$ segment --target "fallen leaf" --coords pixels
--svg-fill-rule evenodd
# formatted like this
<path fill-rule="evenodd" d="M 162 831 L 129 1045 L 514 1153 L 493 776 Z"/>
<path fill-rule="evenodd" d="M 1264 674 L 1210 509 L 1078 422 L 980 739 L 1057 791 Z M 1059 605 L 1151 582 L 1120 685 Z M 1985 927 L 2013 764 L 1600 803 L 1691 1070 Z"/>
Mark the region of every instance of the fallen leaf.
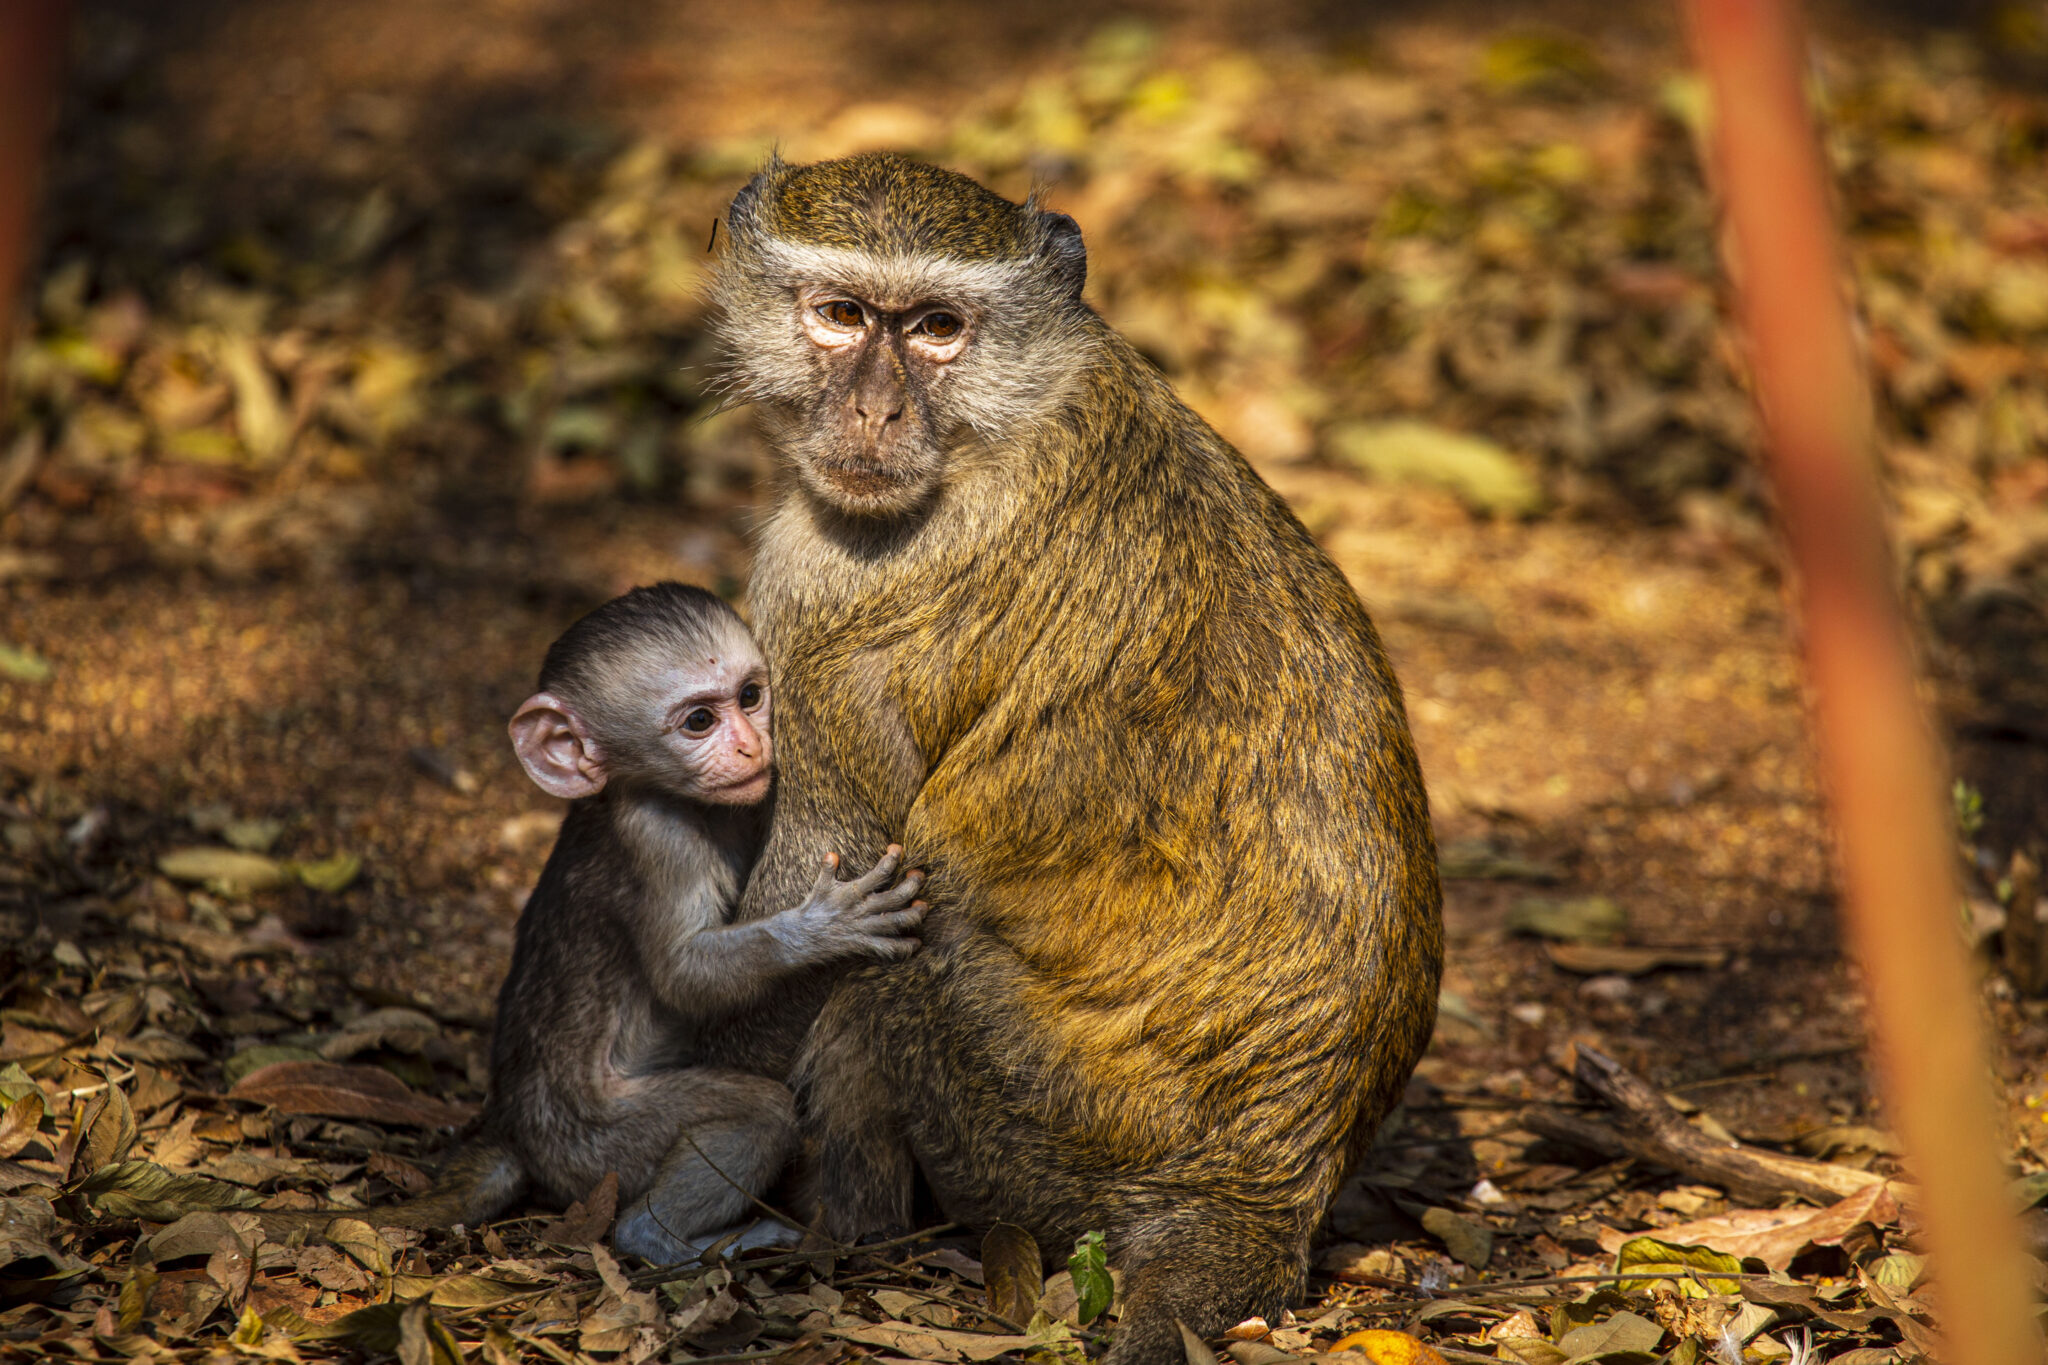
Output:
<path fill-rule="evenodd" d="M 1003 1355 L 1025 1351 L 1035 1344 L 1029 1335 L 994 1335 L 921 1327 L 897 1322 L 831 1328 L 831 1336 L 869 1346 L 877 1346 L 915 1360 L 944 1361 L 985 1361 Z"/>
<path fill-rule="evenodd" d="M 0 1159 L 13 1157 L 37 1137 L 44 1114 L 44 1098 L 39 1090 L 15 1100 L 0 1112 Z"/>
<path fill-rule="evenodd" d="M 223 840 L 236 850 L 254 854 L 265 854 L 274 846 L 284 829 L 283 822 L 275 819 L 244 819 L 228 821 L 219 831 Z"/>
<path fill-rule="evenodd" d="M 267 1324 L 261 1314 L 252 1306 L 244 1306 L 236 1331 L 230 1337 L 239 1355 L 298 1363 L 301 1357 L 287 1336 Z"/>
<path fill-rule="evenodd" d="M 1734 1295 L 1741 1291 L 1741 1282 L 1737 1279 L 1708 1277 L 1696 1280 L 1688 1271 L 1719 1272 L 1724 1276 L 1739 1276 L 1743 1270 L 1741 1258 L 1703 1245 L 1680 1245 L 1655 1237 L 1643 1236 L 1630 1239 L 1617 1251 L 1615 1274 L 1668 1273 L 1681 1296 Z M 1638 1292 L 1645 1292 L 1646 1285 L 1630 1286 Z"/>
<path fill-rule="evenodd" d="M 373 1011 L 346 1024 L 341 1032 L 320 1043 L 319 1054 L 332 1062 L 382 1047 L 412 1053 L 420 1053 L 443 1032 L 437 1022 L 419 1011 L 401 1007 L 389 1007 Z"/>
<path fill-rule="evenodd" d="M 1572 898 L 1526 897 L 1516 903 L 1507 916 L 1506 925 L 1511 931 L 1548 939 L 1580 943 L 1608 943 L 1624 934 L 1628 926 L 1626 910 L 1610 898 L 1598 895 Z"/>
<path fill-rule="evenodd" d="M 1756 1259 L 1772 1270 L 1783 1270 L 1807 1247 L 1835 1245 L 1859 1222 L 1888 1227 L 1896 1223 L 1901 1212 L 1889 1184 L 1880 1181 L 1823 1209 L 1733 1210 L 1716 1217 L 1657 1229 L 1656 1240 L 1681 1246 L 1706 1246 L 1742 1259 Z M 1604 1228 L 1598 1238 L 1604 1250 L 1618 1253 L 1629 1235 Z"/>
<path fill-rule="evenodd" d="M 359 877 L 363 863 L 359 856 L 348 853 L 338 853 L 326 859 L 310 862 L 293 862 L 285 865 L 289 872 L 309 889 L 333 894 L 346 890 Z"/>
<path fill-rule="evenodd" d="M 1218 1365 L 1218 1360 L 1213 1350 L 1183 1322 L 1176 1318 L 1176 1323 L 1182 1342 L 1185 1365 Z"/>
<path fill-rule="evenodd" d="M 257 1044 L 233 1054 L 223 1065 L 223 1077 L 232 1086 L 236 1085 L 260 1068 L 283 1062 L 316 1062 L 322 1060 L 322 1053 L 303 1047 L 278 1044 Z"/>
<path fill-rule="evenodd" d="M 943 1247 L 934 1251 L 928 1252 L 918 1258 L 922 1264 L 948 1270 L 970 1283 L 980 1285 L 985 1283 L 985 1272 L 982 1264 L 955 1248 Z"/>
<path fill-rule="evenodd" d="M 107 1083 L 89 1101 L 80 1120 L 82 1136 L 75 1149 L 71 1169 L 71 1178 L 76 1179 L 125 1159 L 134 1146 L 138 1135 L 136 1123 L 126 1095 L 117 1085 Z"/>
<path fill-rule="evenodd" d="M 143 1241 L 140 1247 L 149 1263 L 159 1265 L 194 1256 L 211 1256 L 224 1238 L 238 1238 L 246 1242 L 251 1239 L 223 1213 L 211 1209 L 183 1215 Z M 253 1232 L 259 1227 L 251 1221 L 247 1227 Z"/>
<path fill-rule="evenodd" d="M 431 1294 L 431 1302 L 437 1307 L 459 1310 L 480 1309 L 535 1296 L 537 1291 L 555 1283 L 550 1277 L 535 1275 L 511 1276 L 501 1267 L 493 1267 L 490 1273 L 478 1273 L 450 1275 L 435 1282 Z"/>
<path fill-rule="evenodd" d="M 464 1365 L 465 1357 L 449 1329 L 430 1313 L 426 1304 L 390 1302 L 359 1309 L 325 1324 L 293 1323 L 292 1337 L 300 1341 L 336 1341 L 363 1351 L 398 1355 L 405 1365 Z"/>
<path fill-rule="evenodd" d="M 544 1226 L 538 1234 L 542 1240 L 565 1246 L 589 1246 L 600 1242 L 608 1232 L 615 1218 L 619 1189 L 619 1179 L 616 1172 L 607 1172 L 595 1187 L 580 1200 L 573 1203 L 561 1218 Z"/>
<path fill-rule="evenodd" d="M 1690 968 L 1715 970 L 1725 965 L 1730 954 L 1723 948 L 1658 947 L 1605 944 L 1552 942 L 1544 945 L 1551 963 L 1563 970 L 1582 975 L 1638 975 L 1662 968 Z"/>
<path fill-rule="evenodd" d="M 46 660 L 27 648 L 0 644 L 0 676 L 13 681 L 34 684 L 46 682 L 54 675 L 54 669 Z"/>
<path fill-rule="evenodd" d="M 194 1211 L 251 1208 L 262 1202 L 259 1195 L 200 1175 L 172 1173 L 149 1161 L 127 1161 L 101 1168 L 70 1187 L 70 1193 L 84 1198 L 108 1217 L 145 1219 L 155 1222 L 171 1223 Z"/>
<path fill-rule="evenodd" d="M 258 464 L 267 464 L 281 454 L 290 432 L 290 421 L 278 392 L 276 382 L 259 357 L 254 339 L 244 333 L 223 333 L 216 344 L 216 356 L 235 392 L 235 422 L 244 447 Z"/>
<path fill-rule="evenodd" d="M 1512 1359 L 1523 1365 L 1566 1365 L 1570 1358 L 1555 1345 L 1544 1339 L 1517 1336 L 1503 1338 L 1497 1343 L 1502 1359 Z"/>
<path fill-rule="evenodd" d="M 1013 1224 L 998 1222 L 991 1226 L 982 1243 L 981 1263 L 989 1308 L 1000 1317 L 1021 1327 L 1030 1319 L 1044 1291 L 1043 1260 L 1040 1248 L 1028 1232 Z"/>
<path fill-rule="evenodd" d="M 409 1196 L 425 1195 L 433 1186 L 433 1180 L 427 1173 L 408 1161 L 384 1151 L 372 1151 L 367 1158 L 367 1168 L 370 1173 L 385 1178 Z"/>
<path fill-rule="evenodd" d="M 326 1241 L 345 1252 L 366 1270 L 378 1276 L 388 1276 L 393 1272 L 392 1246 L 370 1222 L 357 1218 L 337 1218 L 328 1224 L 322 1234 Z"/>
<path fill-rule="evenodd" d="M 65 1283 L 93 1270 L 92 1264 L 58 1248 L 51 1240 L 57 1235 L 58 1221 L 53 1205 L 47 1200 L 25 1197 L 0 1197 L 0 1291 L 9 1303 L 42 1301 Z"/>
<path fill-rule="evenodd" d="M 1382 481 L 1424 483 L 1450 491 L 1478 511 L 1508 516 L 1525 516 L 1539 511 L 1544 503 L 1541 488 L 1535 477 L 1511 454 L 1488 440 L 1422 422 L 1405 420 L 1347 423 L 1330 430 L 1328 441 L 1336 458 Z"/>
<path fill-rule="evenodd" d="M 1602 1321 L 1575 1328 L 1563 1335 L 1557 1343 L 1558 1349 L 1572 1360 L 1587 1360 L 1624 1353 L 1651 1353 L 1663 1338 L 1663 1328 L 1656 1323 L 1626 1310 L 1621 1310 Z"/>
<path fill-rule="evenodd" d="M 163 874 L 177 881 L 202 884 L 220 894 L 234 896 L 255 894 L 284 886 L 288 880 L 284 867 L 275 860 L 258 854 L 207 846 L 197 846 L 170 850 L 159 856 L 156 866 Z"/>
<path fill-rule="evenodd" d="M 1424 1210 L 1420 1220 L 1425 1229 L 1440 1240 L 1455 1259 L 1475 1270 L 1483 1270 L 1491 1258 L 1493 1235 L 1488 1227 L 1446 1209 L 1432 1207 Z"/>
<path fill-rule="evenodd" d="M 296 1260 L 297 1273 L 325 1289 L 345 1293 L 359 1293 L 367 1290 L 372 1283 L 369 1274 L 352 1259 L 334 1246 L 313 1244 L 301 1247 Z"/>
<path fill-rule="evenodd" d="M 374 1066 L 305 1061 L 282 1061 L 263 1066 L 243 1077 L 229 1092 L 231 1098 L 272 1106 L 285 1113 L 359 1119 L 410 1126 L 452 1128 L 466 1121 L 470 1114 L 468 1107 L 420 1095 L 386 1071 Z"/>

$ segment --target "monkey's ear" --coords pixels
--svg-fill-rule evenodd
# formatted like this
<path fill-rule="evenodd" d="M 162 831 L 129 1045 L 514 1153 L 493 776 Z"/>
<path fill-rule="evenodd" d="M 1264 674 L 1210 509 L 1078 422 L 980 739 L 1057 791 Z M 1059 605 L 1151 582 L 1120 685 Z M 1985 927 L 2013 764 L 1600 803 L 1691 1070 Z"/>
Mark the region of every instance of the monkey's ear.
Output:
<path fill-rule="evenodd" d="M 595 795 L 605 787 L 607 775 L 603 756 L 580 716 L 564 702 L 546 691 L 526 699 L 507 727 L 517 756 L 531 779 L 546 792 L 567 800 Z"/>
<path fill-rule="evenodd" d="M 780 157 L 779 148 L 770 153 L 767 163 L 736 195 L 729 208 L 726 217 L 728 237 L 737 241 L 758 236 L 764 198 L 772 197 L 788 170 L 788 164 Z"/>
<path fill-rule="evenodd" d="M 1078 297 L 1084 288 L 1087 274 L 1087 253 L 1080 228 L 1073 218 L 1063 213 L 1042 209 L 1039 215 L 1045 250 L 1055 270 L 1074 297 Z"/>

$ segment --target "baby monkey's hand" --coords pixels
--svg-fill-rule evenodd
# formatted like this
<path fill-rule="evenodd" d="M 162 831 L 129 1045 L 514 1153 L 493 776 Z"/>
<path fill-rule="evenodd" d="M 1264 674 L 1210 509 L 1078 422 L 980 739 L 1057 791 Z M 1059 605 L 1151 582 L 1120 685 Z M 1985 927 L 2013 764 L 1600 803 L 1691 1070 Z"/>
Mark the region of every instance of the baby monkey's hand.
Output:
<path fill-rule="evenodd" d="M 922 947 L 918 934 L 926 906 L 916 898 L 925 877 L 922 869 L 913 869 L 897 878 L 903 850 L 893 843 L 867 873 L 851 880 L 839 880 L 840 855 L 827 853 L 824 869 L 804 903 L 775 917 L 770 927 L 803 961 L 816 962 L 845 959 L 902 960 Z"/>

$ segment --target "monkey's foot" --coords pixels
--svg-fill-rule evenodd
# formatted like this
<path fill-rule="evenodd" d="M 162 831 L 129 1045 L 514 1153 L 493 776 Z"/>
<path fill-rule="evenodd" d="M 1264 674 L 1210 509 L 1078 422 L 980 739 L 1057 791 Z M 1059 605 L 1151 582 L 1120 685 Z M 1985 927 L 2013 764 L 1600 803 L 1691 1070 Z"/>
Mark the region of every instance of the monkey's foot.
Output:
<path fill-rule="evenodd" d="M 661 1226 L 644 1206 L 621 1217 L 613 1231 L 612 1242 L 616 1252 L 636 1256 L 654 1265 L 670 1265 L 695 1260 L 716 1246 L 722 1254 L 762 1248 L 794 1246 L 802 1236 L 802 1232 L 772 1219 L 762 1219 L 694 1236 L 676 1236 Z"/>

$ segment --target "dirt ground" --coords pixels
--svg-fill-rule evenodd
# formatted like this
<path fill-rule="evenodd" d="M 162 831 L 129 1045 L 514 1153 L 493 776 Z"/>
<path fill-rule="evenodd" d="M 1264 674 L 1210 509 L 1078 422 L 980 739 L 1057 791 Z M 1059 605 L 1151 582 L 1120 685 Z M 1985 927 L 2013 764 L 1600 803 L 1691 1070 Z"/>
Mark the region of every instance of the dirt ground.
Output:
<path fill-rule="evenodd" d="M 1651 1229 L 1729 1205 L 1651 1168 L 1599 1168 L 1573 1201 L 1528 1202 L 1561 1159 L 1512 1122 L 1520 1104 L 1569 1101 L 1571 1047 L 1597 1046 L 1747 1142 L 1888 1161 L 1866 1059 L 1858 973 L 1844 957 L 1785 587 L 1747 441 L 1737 348 L 1720 322 L 1711 214 L 1686 130 L 1681 35 L 1660 5 L 1512 6 L 1134 5 L 1115 20 L 1052 6 L 481 3 L 84 4 L 10 413 L 0 441 L 32 478 L 0 515 L 0 906 L 0 1056 L 59 1077 L 60 998 L 95 1018 L 121 983 L 180 980 L 197 995 L 147 1002 L 143 1021 L 180 1044 L 111 1055 L 177 1077 L 186 1110 L 233 1114 L 234 1058 L 402 1007 L 444 1031 L 432 1049 L 364 1050 L 426 1093 L 474 1100 L 495 987 L 560 811 L 513 764 L 503 728 L 555 633 L 630 584 L 674 577 L 737 593 L 766 458 L 741 415 L 710 414 L 696 279 L 710 222 L 770 142 L 799 159 L 883 143 L 927 151 L 1019 194 L 1036 179 L 1090 234 L 1093 295 L 1285 495 L 1373 609 L 1405 687 L 1445 859 L 1449 959 L 1442 1023 L 1378 1167 L 1497 1227 L 1496 1276 L 1606 1267 L 1585 1228 Z M 1930 699 L 1983 814 L 1958 840 L 1984 908 L 2011 853 L 2048 833 L 2047 459 L 2038 254 L 2048 232 L 2036 180 L 2048 119 L 2024 43 L 1823 14 L 1818 43 L 1841 117 L 1835 153 L 1871 325 L 1905 576 L 1922 626 Z M 2016 1175 L 2042 1170 L 2048 1015 L 1986 971 Z M 208 890 L 161 874 L 161 855 L 270 820 L 244 842 L 285 862 L 361 859 L 344 889 Z M 1531 485 L 1389 477 L 1369 438 L 1396 418 L 1479 435 L 1517 459 Z M 119 1277 L 83 1296 L 0 1313 L 15 1342 L 100 1310 L 111 1341 Z M 1393 1200 L 1397 1283 L 1442 1253 Z M 341 1138 L 243 1124 L 277 1161 Z M 347 1288 L 291 1297 L 307 1318 L 368 1300 Z M 1476 1327 L 1441 1318 L 1438 1343 L 1492 1358 Z M 1482 1177 L 1511 1192 L 1507 1211 L 1465 1197 Z M 401 1133 L 389 1150 L 431 1156 L 431 1137 Z"/>

